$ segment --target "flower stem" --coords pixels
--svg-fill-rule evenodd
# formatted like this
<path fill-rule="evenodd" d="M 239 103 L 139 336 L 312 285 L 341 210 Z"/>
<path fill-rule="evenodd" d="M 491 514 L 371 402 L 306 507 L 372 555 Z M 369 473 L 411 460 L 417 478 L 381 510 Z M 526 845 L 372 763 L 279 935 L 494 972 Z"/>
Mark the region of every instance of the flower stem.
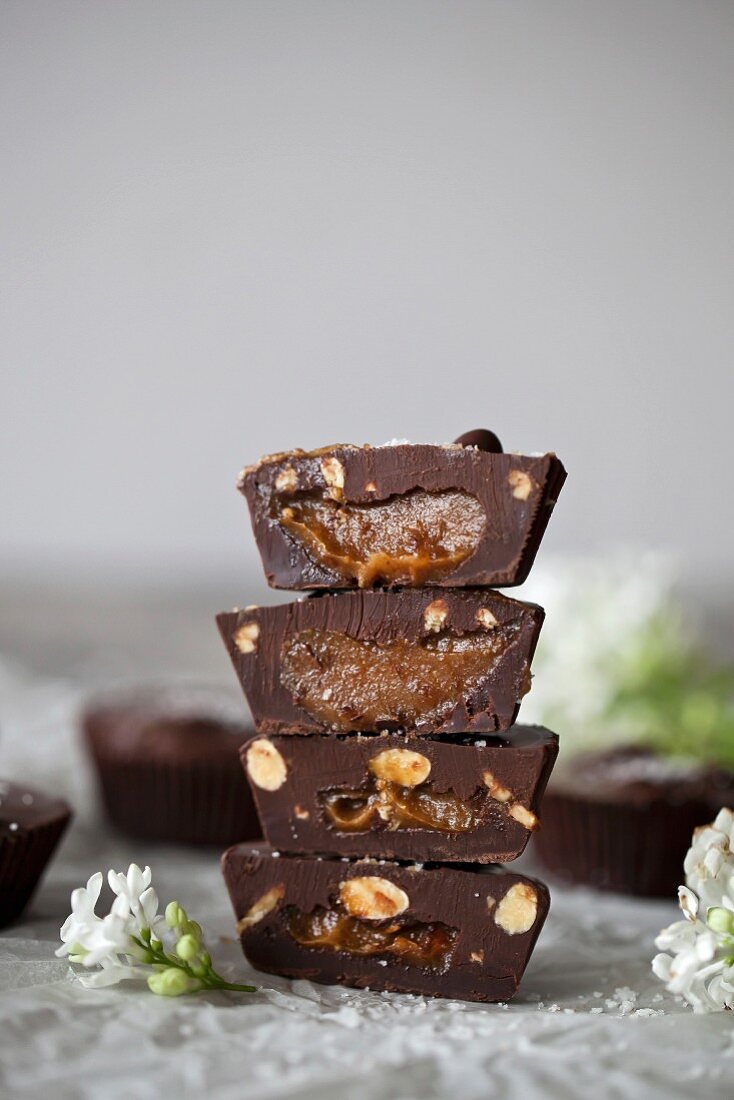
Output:
<path fill-rule="evenodd" d="M 229 982 L 217 974 L 210 963 L 202 967 L 200 963 L 197 967 L 198 973 L 194 971 L 193 966 L 174 953 L 167 953 L 161 948 L 154 948 L 140 937 L 132 936 L 133 943 L 147 951 L 150 961 L 150 965 L 176 968 L 185 973 L 196 985 L 190 992 L 197 992 L 205 989 L 224 990 L 250 993 L 257 991 L 255 986 Z"/>

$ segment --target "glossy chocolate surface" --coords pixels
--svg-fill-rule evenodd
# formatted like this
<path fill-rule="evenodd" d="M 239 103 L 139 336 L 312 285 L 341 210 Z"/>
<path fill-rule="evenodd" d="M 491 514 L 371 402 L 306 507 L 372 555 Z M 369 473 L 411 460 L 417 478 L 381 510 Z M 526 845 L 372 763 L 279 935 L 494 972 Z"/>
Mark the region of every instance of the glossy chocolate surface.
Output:
<path fill-rule="evenodd" d="M 0 779 L 0 928 L 18 918 L 30 900 L 44 871 L 71 819 L 72 813 L 67 803 L 23 784 Z"/>

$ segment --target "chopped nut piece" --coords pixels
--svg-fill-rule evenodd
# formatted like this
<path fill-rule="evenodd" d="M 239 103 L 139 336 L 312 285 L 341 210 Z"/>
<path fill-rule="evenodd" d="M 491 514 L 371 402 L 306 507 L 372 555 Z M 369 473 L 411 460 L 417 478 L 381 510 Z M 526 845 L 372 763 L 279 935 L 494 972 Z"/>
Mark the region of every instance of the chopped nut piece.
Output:
<path fill-rule="evenodd" d="M 495 923 L 510 935 L 521 934 L 531 930 L 536 918 L 538 905 L 537 895 L 533 887 L 526 883 L 516 883 L 508 891 L 500 901 L 495 914 Z"/>
<path fill-rule="evenodd" d="M 448 606 L 445 600 L 441 599 L 436 599 L 429 604 L 425 609 L 423 615 L 425 629 L 431 632 L 438 633 L 443 627 L 448 616 Z"/>
<path fill-rule="evenodd" d="M 470 953 L 470 961 L 481 964 L 484 962 L 484 951 L 475 951 Z"/>
<path fill-rule="evenodd" d="M 363 919 L 378 920 L 395 917 L 406 910 L 409 905 L 409 899 L 405 891 L 388 880 L 377 876 L 365 876 L 348 879 L 340 885 L 340 898 L 350 915 Z"/>
<path fill-rule="evenodd" d="M 285 888 L 282 884 L 273 887 L 254 903 L 245 915 L 237 923 L 236 927 L 239 934 L 260 921 L 274 909 L 285 894 Z"/>
<path fill-rule="evenodd" d="M 512 490 L 512 494 L 514 498 L 522 501 L 526 501 L 532 492 L 533 484 L 529 475 L 525 472 L 518 469 L 510 470 L 508 480 Z"/>
<path fill-rule="evenodd" d="M 298 482 L 296 472 L 292 466 L 287 466 L 277 474 L 274 484 L 277 491 L 282 492 L 292 492 L 296 490 Z"/>
<path fill-rule="evenodd" d="M 375 481 L 371 481 L 365 484 L 365 492 L 377 492 Z"/>
<path fill-rule="evenodd" d="M 240 627 L 236 632 L 234 636 L 235 644 L 241 653 L 246 654 L 255 652 L 260 632 L 259 624 L 255 622 L 247 622 Z"/>
<path fill-rule="evenodd" d="M 532 830 L 536 828 L 538 824 L 538 820 L 535 814 L 520 803 L 516 803 L 509 809 L 509 815 L 526 828 Z"/>
<path fill-rule="evenodd" d="M 498 621 L 492 612 L 486 608 L 482 608 L 477 611 L 476 616 L 477 621 L 486 629 L 492 629 L 498 626 Z"/>
<path fill-rule="evenodd" d="M 398 784 L 404 787 L 414 787 L 426 781 L 431 771 L 431 763 L 428 758 L 417 752 L 402 748 L 384 750 L 372 758 L 369 763 L 369 768 L 377 779 Z"/>
<path fill-rule="evenodd" d="M 257 787 L 271 792 L 279 789 L 286 780 L 287 770 L 284 759 L 276 747 L 266 739 L 261 738 L 252 742 L 246 752 L 246 766 L 249 777 Z"/>
<path fill-rule="evenodd" d="M 492 895 L 488 895 L 486 899 L 487 908 L 488 912 L 492 911 L 496 904 L 496 900 Z"/>
<path fill-rule="evenodd" d="M 345 472 L 342 463 L 334 456 L 325 457 L 321 462 L 321 468 L 323 476 L 329 488 L 329 494 L 333 499 L 338 500 L 342 498 L 345 481 Z"/>
<path fill-rule="evenodd" d="M 391 805 L 383 801 L 377 802 L 377 814 L 384 822 L 390 822 L 392 815 L 392 809 Z"/>
<path fill-rule="evenodd" d="M 491 797 L 500 802 L 505 803 L 512 800 L 512 792 L 507 788 L 501 785 L 495 778 L 491 772 L 485 771 L 483 774 L 483 779 L 490 792 Z"/>
<path fill-rule="evenodd" d="M 299 804 L 294 807 L 294 815 L 297 819 L 302 820 L 308 820 L 310 817 L 310 812 L 302 807 L 300 804 Z"/>

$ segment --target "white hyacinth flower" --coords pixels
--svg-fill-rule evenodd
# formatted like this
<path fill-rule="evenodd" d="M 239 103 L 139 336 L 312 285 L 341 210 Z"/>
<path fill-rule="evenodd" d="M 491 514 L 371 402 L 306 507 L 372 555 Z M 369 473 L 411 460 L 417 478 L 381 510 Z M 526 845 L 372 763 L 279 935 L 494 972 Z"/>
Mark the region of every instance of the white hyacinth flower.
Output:
<path fill-rule="evenodd" d="M 107 879 L 115 898 L 110 912 L 102 918 L 95 912 L 104 879 L 101 872 L 92 875 L 85 886 L 72 891 L 71 899 L 72 911 L 60 930 L 62 944 L 55 953 L 84 968 L 75 974 L 86 988 L 103 988 L 125 980 L 146 978 L 150 991 L 162 996 L 176 996 L 208 989 L 254 992 L 254 987 L 227 981 L 214 970 L 211 957 L 205 946 L 201 927 L 191 919 L 177 901 L 168 904 L 165 917 L 158 914 L 158 897 L 151 884 L 151 870 L 131 864 L 126 873 L 109 870 Z M 174 938 L 174 943 L 166 948 L 162 937 Z"/>
<path fill-rule="evenodd" d="M 132 945 L 131 936 L 134 929 L 128 905 L 124 899 L 116 898 L 109 914 L 102 919 L 96 914 L 95 909 L 101 891 L 103 876 L 99 872 L 90 877 L 86 887 L 75 889 L 71 896 L 72 911 L 59 932 L 63 942 L 56 952 L 59 957 L 68 956 L 71 962 L 77 963 L 89 968 L 101 966 L 107 973 L 108 980 L 101 984 L 110 984 L 111 968 L 124 968 L 126 978 L 132 968 L 120 962 L 119 955 L 129 953 Z M 114 980 L 122 980 L 122 972 Z"/>
<path fill-rule="evenodd" d="M 163 919 L 158 914 L 158 897 L 151 885 L 152 873 L 148 865 L 143 872 L 137 864 L 131 864 L 126 875 L 112 870 L 108 871 L 108 884 L 119 900 L 125 903 L 133 919 L 137 931 L 147 927 L 153 929 Z"/>
<path fill-rule="evenodd" d="M 688 887 L 695 892 L 704 908 L 719 906 L 734 910 L 734 854 L 732 850 L 734 843 L 734 814 L 730 809 L 723 808 L 713 822 L 694 831 L 692 845 L 684 859 L 684 870 Z"/>
<path fill-rule="evenodd" d="M 652 961 L 653 972 L 665 983 L 669 991 L 684 998 L 698 1014 L 734 1008 L 734 858 L 731 847 L 734 836 L 734 812 L 723 808 L 712 824 L 696 829 L 684 865 L 687 885 L 679 887 L 679 904 L 685 918 L 662 930 L 655 942 L 660 951 Z"/>

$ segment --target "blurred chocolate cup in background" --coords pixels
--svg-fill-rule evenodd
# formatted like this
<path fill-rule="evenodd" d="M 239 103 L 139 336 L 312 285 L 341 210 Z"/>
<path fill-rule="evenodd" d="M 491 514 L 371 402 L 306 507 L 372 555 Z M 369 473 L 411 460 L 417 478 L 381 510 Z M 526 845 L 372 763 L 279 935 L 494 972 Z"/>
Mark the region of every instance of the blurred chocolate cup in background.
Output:
<path fill-rule="evenodd" d="M 677 888 L 684 880 L 683 863 L 694 829 L 711 821 L 722 805 L 731 805 L 734 794 L 734 774 L 696 761 L 665 757 L 647 749 L 633 746 L 574 756 L 554 775 L 544 797 L 542 827 L 534 839 L 534 851 L 549 872 L 568 882 L 631 895 L 654 897 L 675 897 Z"/>
<path fill-rule="evenodd" d="M 225 846 L 261 836 L 252 797 L 239 760 L 239 747 L 255 731 L 248 721 L 244 702 L 223 688 L 175 684 L 114 691 L 88 701 L 80 719 L 85 744 L 96 769 L 101 797 L 108 818 L 120 831 L 134 838 L 185 845 Z"/>
<path fill-rule="evenodd" d="M 35 789 L 15 782 L 0 779 L 0 929 L 16 920 L 27 906 L 72 817 L 72 811 L 65 801 L 50 797 Z"/>

